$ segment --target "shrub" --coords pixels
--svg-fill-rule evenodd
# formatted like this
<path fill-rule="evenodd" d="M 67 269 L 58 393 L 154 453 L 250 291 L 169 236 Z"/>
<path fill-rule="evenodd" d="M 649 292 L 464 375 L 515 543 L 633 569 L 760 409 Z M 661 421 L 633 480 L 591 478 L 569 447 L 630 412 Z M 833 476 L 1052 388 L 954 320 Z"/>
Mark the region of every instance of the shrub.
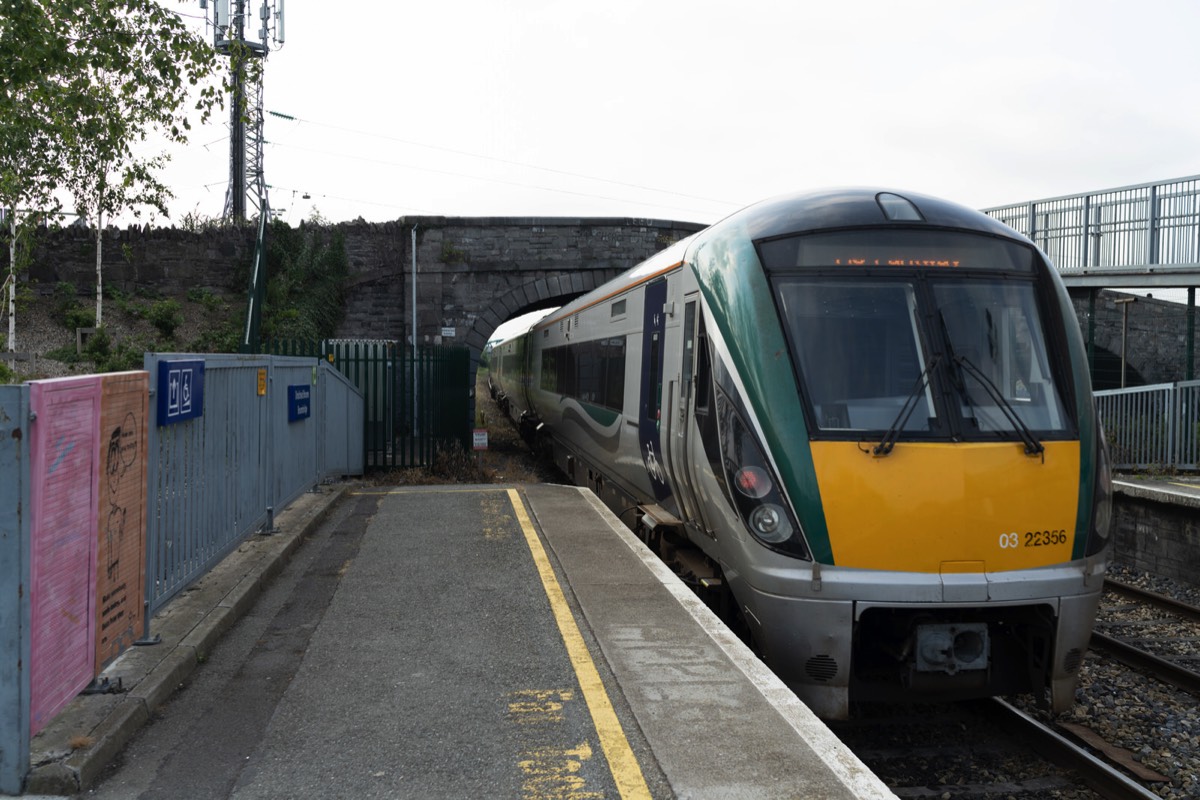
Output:
<path fill-rule="evenodd" d="M 218 353 L 236 353 L 240 347 L 241 327 L 233 322 L 226 322 L 221 327 L 204 331 L 188 345 L 187 349 L 193 352 Z"/>
<path fill-rule="evenodd" d="M 67 282 L 58 282 L 55 286 L 52 295 L 54 302 L 54 307 L 57 315 L 61 318 L 65 316 L 68 312 L 78 306 L 78 294 L 74 284 Z"/>
<path fill-rule="evenodd" d="M 95 309 L 76 306 L 70 309 L 66 312 L 63 320 L 65 325 L 68 329 L 73 331 L 77 328 L 86 328 L 95 327 Z"/>
<path fill-rule="evenodd" d="M 176 330 L 183 322 L 183 317 L 181 307 L 178 301 L 170 299 L 155 302 L 150 306 L 147 316 L 148 321 L 165 337 L 169 339 L 173 338 Z"/>
<path fill-rule="evenodd" d="M 223 301 L 208 288 L 194 287 L 187 291 L 187 299 L 191 302 L 200 304 L 209 312 L 215 312 L 223 306 Z"/>

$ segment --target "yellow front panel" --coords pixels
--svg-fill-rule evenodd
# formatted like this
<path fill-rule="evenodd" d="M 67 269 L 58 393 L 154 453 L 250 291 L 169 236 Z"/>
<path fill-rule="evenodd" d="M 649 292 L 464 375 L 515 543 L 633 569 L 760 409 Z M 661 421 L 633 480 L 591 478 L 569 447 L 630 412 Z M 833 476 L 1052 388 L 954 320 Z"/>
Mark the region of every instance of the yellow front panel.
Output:
<path fill-rule="evenodd" d="M 845 567 L 934 573 L 962 571 L 962 567 L 948 562 L 972 562 L 971 567 L 993 572 L 1031 568 L 1070 560 L 1074 540 L 1078 500 L 1079 442 L 1045 442 L 1045 458 L 1027 456 L 1019 443 L 899 443 L 888 457 L 872 457 L 855 442 L 812 442 L 812 455 L 836 565 Z"/>

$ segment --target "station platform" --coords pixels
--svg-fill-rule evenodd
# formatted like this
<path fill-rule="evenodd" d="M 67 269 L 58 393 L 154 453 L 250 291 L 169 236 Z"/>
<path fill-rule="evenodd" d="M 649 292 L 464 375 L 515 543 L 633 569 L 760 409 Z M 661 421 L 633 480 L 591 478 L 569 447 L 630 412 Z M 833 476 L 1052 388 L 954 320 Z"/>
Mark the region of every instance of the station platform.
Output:
<path fill-rule="evenodd" d="M 337 585 L 254 752 L 255 769 L 242 775 L 230 797 L 310 797 L 315 776 L 342 797 L 683 798 L 878 798 L 895 797 L 590 491 L 551 485 L 483 486 L 347 487 L 340 494 L 370 510 L 355 554 L 340 567 Z M 164 652 L 132 657 L 170 662 L 170 650 L 191 647 L 173 666 L 120 667 L 131 691 L 101 713 L 92 707 L 92 744 L 63 761 L 47 765 L 33 791 L 53 789 L 55 775 L 79 791 L 119 749 L 123 729 L 134 727 L 181 682 L 180 671 L 205 648 L 197 628 L 164 629 Z M 303 539 L 305 524 L 259 547 L 255 570 L 232 582 L 242 593 L 275 558 L 287 558 L 287 538 Z M 228 617 L 242 601 L 201 586 L 215 610 Z M 227 579 L 236 579 L 241 570 L 223 565 Z M 212 636 L 225 623 L 209 622 Z M 378 769 L 362 760 L 377 757 Z"/>
<path fill-rule="evenodd" d="M 1160 477 L 1150 476 L 1138 476 L 1134 478 L 1129 476 L 1113 475 L 1114 494 L 1169 504 L 1191 509 L 1200 509 L 1200 478 L 1188 476 Z"/>

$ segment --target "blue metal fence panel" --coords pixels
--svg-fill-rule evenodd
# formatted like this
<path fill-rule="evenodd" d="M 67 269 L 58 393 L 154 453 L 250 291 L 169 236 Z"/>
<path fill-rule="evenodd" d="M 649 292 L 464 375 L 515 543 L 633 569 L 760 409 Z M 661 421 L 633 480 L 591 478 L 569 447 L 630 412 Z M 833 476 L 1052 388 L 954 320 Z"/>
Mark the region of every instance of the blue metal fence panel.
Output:
<path fill-rule="evenodd" d="M 272 466 L 272 505 L 277 508 L 285 507 L 306 490 L 311 490 L 319 481 L 317 457 L 318 429 L 318 418 L 313 415 L 314 390 L 318 366 L 316 360 L 310 357 L 271 357 L 270 394 L 273 434 L 269 443 L 275 455 L 270 459 Z M 308 391 L 308 416 L 297 419 L 288 411 L 292 403 L 303 407 L 304 401 L 291 398 Z"/>
<path fill-rule="evenodd" d="M 365 467 L 364 456 L 363 425 L 365 417 L 365 402 L 362 394 L 347 377 L 324 360 L 320 365 L 318 385 L 321 409 L 321 429 L 319 433 L 319 474 L 322 479 L 347 475 L 362 475 Z"/>
<path fill-rule="evenodd" d="M 153 613 L 234 548 L 244 535 L 264 524 L 271 501 L 270 411 L 267 397 L 259 395 L 260 370 L 266 379 L 271 360 L 264 356 L 209 355 L 204 357 L 203 411 L 198 417 L 172 424 L 160 424 L 161 406 L 153 395 L 160 390 L 152 388 L 148 455 L 147 564 L 147 600 Z M 160 363 L 196 356 L 172 354 L 147 354 L 143 360 L 155 388 Z"/>
<path fill-rule="evenodd" d="M 167 405 L 152 396 L 148 454 L 147 569 L 147 602 L 152 613 L 206 572 L 247 535 L 264 527 L 274 509 L 282 509 L 325 477 L 363 473 L 363 399 L 352 383 L 329 365 L 308 357 L 241 355 L 146 354 L 144 363 L 151 376 L 152 395 L 162 390 L 157 379 L 160 369 L 171 371 L 173 362 L 197 361 L 203 364 L 203 410 L 194 416 L 167 425 L 160 419 Z"/>
<path fill-rule="evenodd" d="M 268 508 L 280 508 L 324 478 L 364 472 L 364 401 L 352 381 L 328 364 L 307 358 L 236 355 L 146 354 L 143 363 L 151 378 L 149 432 L 147 444 L 147 533 L 146 598 L 151 614 L 205 573 L 249 534 L 262 528 L 269 518 Z M 0 386 L 0 793 L 19 793 L 29 768 L 30 644 L 29 574 L 30 570 L 29 386 Z M 289 402 L 288 385 L 308 390 L 304 411 Z"/>
<path fill-rule="evenodd" d="M 1193 469 L 1200 468 L 1200 381 L 1188 381 L 1175 384 L 1174 401 L 1174 445 L 1173 457 L 1176 465 L 1180 468 Z"/>
<path fill-rule="evenodd" d="M 30 519 L 29 386 L 0 386 L 0 793 L 19 794 L 29 766 L 30 696 L 30 649 L 31 641 L 29 584 L 30 578 Z"/>

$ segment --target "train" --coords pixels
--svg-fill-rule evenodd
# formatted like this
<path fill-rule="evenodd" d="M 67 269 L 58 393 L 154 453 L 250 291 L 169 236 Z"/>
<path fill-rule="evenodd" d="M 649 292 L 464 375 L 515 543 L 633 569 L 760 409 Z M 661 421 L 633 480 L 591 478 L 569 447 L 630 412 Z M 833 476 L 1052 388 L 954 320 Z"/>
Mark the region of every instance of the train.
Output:
<path fill-rule="evenodd" d="M 767 665 L 818 715 L 827 719 L 847 719 L 854 703 L 933 701 L 1026 694 L 1058 713 L 1071 707 L 1110 559 L 1111 480 L 1107 445 L 1095 410 L 1086 352 L 1069 295 L 1048 258 L 1029 239 L 979 211 L 927 195 L 858 187 L 805 192 L 759 202 L 671 245 L 614 280 L 545 315 L 523 333 L 493 345 L 489 355 L 489 390 L 534 447 L 550 455 L 570 480 L 592 490 L 714 608 L 733 620 Z"/>

